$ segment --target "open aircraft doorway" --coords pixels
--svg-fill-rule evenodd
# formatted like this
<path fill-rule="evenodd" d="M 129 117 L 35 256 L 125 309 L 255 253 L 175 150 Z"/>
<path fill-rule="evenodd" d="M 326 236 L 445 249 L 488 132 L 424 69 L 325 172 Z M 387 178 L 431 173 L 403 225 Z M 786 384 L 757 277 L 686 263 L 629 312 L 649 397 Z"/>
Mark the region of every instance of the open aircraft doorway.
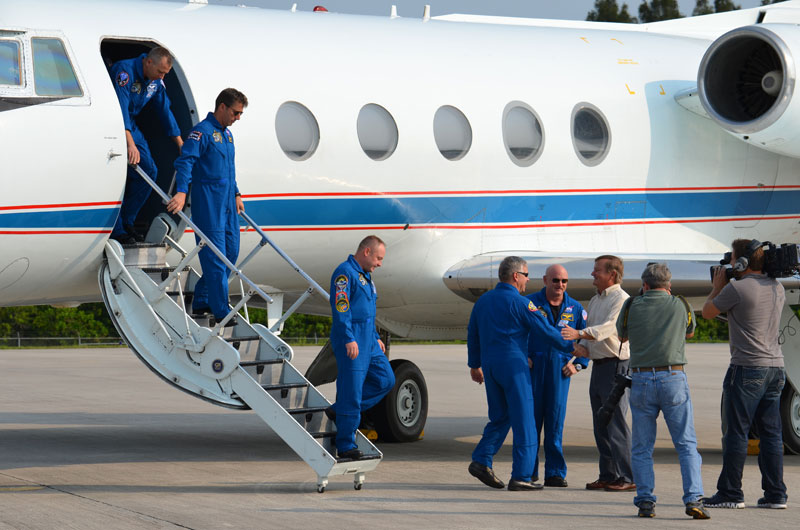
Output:
<path fill-rule="evenodd" d="M 174 143 L 165 133 L 156 110 L 147 104 L 135 120 L 147 141 L 158 171 L 156 181 L 163 190 L 171 194 L 174 172 L 173 164 L 179 153 Z M 180 65 L 179 57 L 173 57 L 173 67 L 164 79 L 173 114 L 183 135 L 187 134 L 198 121 L 196 106 L 185 75 Z M 113 64 L 121 60 L 137 57 L 159 46 L 169 49 L 166 45 L 154 41 L 117 38 L 105 38 L 101 43 L 100 49 L 104 64 L 109 71 Z M 135 229 L 142 234 L 147 234 L 154 219 L 160 214 L 166 215 L 164 206 L 156 194 L 152 193 L 138 215 L 134 224 Z M 109 84 L 114 82 L 109 76 Z"/>

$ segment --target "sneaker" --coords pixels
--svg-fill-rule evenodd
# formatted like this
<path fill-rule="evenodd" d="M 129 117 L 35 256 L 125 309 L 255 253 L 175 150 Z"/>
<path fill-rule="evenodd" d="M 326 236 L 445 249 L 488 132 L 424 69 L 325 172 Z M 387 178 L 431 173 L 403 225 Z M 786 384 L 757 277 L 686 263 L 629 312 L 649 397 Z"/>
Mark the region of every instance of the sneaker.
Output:
<path fill-rule="evenodd" d="M 700 501 L 694 501 L 686 503 L 685 513 L 690 516 L 694 519 L 710 519 L 710 515 L 704 508 L 704 504 Z"/>
<path fill-rule="evenodd" d="M 638 505 L 639 510 L 638 513 L 638 517 L 651 518 L 655 517 L 655 503 L 651 501 L 641 501 Z"/>
<path fill-rule="evenodd" d="M 764 496 L 758 500 L 757 506 L 760 508 L 779 509 L 787 509 L 787 503 L 785 499 L 777 502 L 773 501 L 768 501 Z"/>
<path fill-rule="evenodd" d="M 741 509 L 745 508 L 745 503 L 742 501 L 736 501 L 723 498 L 718 493 L 710 497 L 703 497 L 701 501 L 705 508 L 714 508 L 737 509 Z"/>

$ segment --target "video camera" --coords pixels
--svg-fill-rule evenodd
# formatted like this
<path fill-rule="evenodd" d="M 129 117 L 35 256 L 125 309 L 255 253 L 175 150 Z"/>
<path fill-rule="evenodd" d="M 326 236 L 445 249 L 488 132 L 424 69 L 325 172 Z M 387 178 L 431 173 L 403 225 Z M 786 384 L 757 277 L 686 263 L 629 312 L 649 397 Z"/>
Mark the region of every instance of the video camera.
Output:
<path fill-rule="evenodd" d="M 597 420 L 600 426 L 607 426 L 610 422 L 616 408 L 626 389 L 631 387 L 632 382 L 632 378 L 625 374 L 619 373 L 615 375 L 615 379 L 612 387 L 606 400 L 597 412 Z"/>
<path fill-rule="evenodd" d="M 748 267 L 750 258 L 757 249 L 764 247 L 764 254 L 765 260 L 763 271 L 767 276 L 774 278 L 782 278 L 797 275 L 800 271 L 800 248 L 797 244 L 785 243 L 777 246 L 769 241 L 762 243 L 757 240 L 753 240 L 748 248 L 745 256 L 738 257 L 733 266 L 728 266 L 732 258 L 732 252 L 726 252 L 718 265 L 710 266 L 710 274 L 712 281 L 716 270 L 720 267 L 724 267 L 727 281 L 733 278 L 736 272 L 744 271 Z"/>

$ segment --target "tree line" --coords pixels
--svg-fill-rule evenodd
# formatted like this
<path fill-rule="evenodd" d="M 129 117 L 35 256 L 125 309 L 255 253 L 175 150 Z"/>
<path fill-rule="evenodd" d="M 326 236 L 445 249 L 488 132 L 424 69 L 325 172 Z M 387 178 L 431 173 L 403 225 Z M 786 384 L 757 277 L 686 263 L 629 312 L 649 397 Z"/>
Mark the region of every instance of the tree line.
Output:
<path fill-rule="evenodd" d="M 72 308 L 40 306 L 0 307 L 0 338 L 24 337 L 28 338 L 47 337 L 69 337 L 96 338 L 119 337 L 103 303 L 88 303 Z M 282 333 L 282 337 L 301 338 L 324 338 L 330 335 L 331 317 L 295 314 L 286 319 Z M 692 342 L 715 342 L 728 340 L 728 328 L 726 322 L 697 318 L 697 328 Z M 262 309 L 250 308 L 249 313 L 251 322 L 267 325 L 267 311 Z"/>
<path fill-rule="evenodd" d="M 638 17 L 630 15 L 627 3 L 622 3 L 621 7 L 616 0 L 596 0 L 593 10 L 589 11 L 586 20 L 591 21 L 596 21 L 626 23 L 647 23 L 680 18 L 686 16 L 680 12 L 677 0 L 658 0 L 642 1 L 638 9 Z M 742 7 L 731 0 L 697 0 L 691 16 L 696 16 L 738 10 Z M 761 6 L 782 2 L 786 0 L 761 0 Z"/>

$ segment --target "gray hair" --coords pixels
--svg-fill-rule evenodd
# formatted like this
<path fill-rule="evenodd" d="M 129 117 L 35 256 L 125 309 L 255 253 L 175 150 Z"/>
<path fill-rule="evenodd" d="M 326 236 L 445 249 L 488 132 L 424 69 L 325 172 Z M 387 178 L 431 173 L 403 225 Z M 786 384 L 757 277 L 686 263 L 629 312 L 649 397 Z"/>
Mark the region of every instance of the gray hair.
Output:
<path fill-rule="evenodd" d="M 156 64 L 160 64 L 162 60 L 167 59 L 167 64 L 171 67 L 173 63 L 173 58 L 169 51 L 162 47 L 155 47 L 150 50 L 146 58 L 151 60 Z"/>
<path fill-rule="evenodd" d="M 671 279 L 671 273 L 666 263 L 649 263 L 643 272 L 641 277 L 643 281 L 650 289 L 669 288 Z"/>
<path fill-rule="evenodd" d="M 527 264 L 525 260 L 517 256 L 509 256 L 504 258 L 498 269 L 498 275 L 501 282 L 506 282 L 512 281 L 514 273 L 520 271 L 523 266 Z"/>

